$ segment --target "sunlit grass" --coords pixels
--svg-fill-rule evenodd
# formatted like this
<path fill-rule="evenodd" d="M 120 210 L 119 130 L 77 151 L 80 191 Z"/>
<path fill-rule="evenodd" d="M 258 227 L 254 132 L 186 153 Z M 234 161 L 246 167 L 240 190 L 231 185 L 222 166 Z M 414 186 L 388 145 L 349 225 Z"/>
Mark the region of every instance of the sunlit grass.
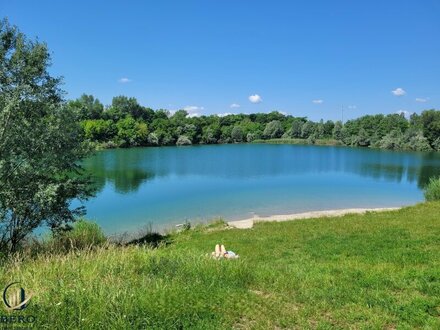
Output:
<path fill-rule="evenodd" d="M 106 246 L 84 252 L 43 255 L 33 260 L 13 261 L 4 266 L 0 277 L 1 283 L 20 280 L 24 287 L 36 293 L 29 307 L 17 315 L 37 315 L 37 328 L 131 329 L 158 328 L 170 329 L 181 328 L 215 329 L 242 328 L 271 329 L 276 328 L 439 328 L 440 322 L 440 202 L 423 204 L 391 212 L 276 223 L 260 223 L 250 230 L 227 229 L 220 223 L 205 229 L 198 228 L 174 235 L 171 244 L 157 249 L 135 246 L 122 247 Z M 218 242 L 241 255 L 239 260 L 213 260 L 207 256 Z"/>

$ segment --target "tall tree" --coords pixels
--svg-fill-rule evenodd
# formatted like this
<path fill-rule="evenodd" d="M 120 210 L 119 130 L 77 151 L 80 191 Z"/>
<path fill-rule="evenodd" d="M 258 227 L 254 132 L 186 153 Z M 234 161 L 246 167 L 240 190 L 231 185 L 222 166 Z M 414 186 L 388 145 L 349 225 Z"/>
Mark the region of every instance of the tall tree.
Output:
<path fill-rule="evenodd" d="M 82 208 L 70 209 L 70 202 L 74 199 L 85 199 L 91 195 L 89 180 L 82 175 L 83 172 L 77 161 L 86 155 L 86 149 L 82 143 L 83 137 L 74 111 L 66 107 L 62 97 L 63 93 L 59 87 L 60 79 L 52 77 L 48 72 L 50 57 L 46 44 L 29 40 L 17 28 L 10 25 L 5 19 L 0 24 L 0 248 L 15 251 L 22 240 L 36 228 L 44 224 L 55 230 L 65 227 L 83 212 Z"/>

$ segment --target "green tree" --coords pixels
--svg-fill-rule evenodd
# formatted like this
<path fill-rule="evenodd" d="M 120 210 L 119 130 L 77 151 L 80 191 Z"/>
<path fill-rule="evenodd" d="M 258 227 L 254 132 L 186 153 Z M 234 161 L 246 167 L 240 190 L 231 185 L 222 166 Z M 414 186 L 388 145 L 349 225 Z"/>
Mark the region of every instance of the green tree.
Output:
<path fill-rule="evenodd" d="M 280 138 L 283 134 L 283 128 L 281 122 L 278 120 L 272 120 L 271 122 L 267 123 L 263 133 L 264 138 L 269 138 L 271 139 L 276 138 Z M 270 113 L 274 116 L 277 116 L 277 114 L 282 115 L 277 112 L 274 112 Z"/>
<path fill-rule="evenodd" d="M 114 121 L 108 120 L 99 119 L 97 120 L 86 120 L 81 123 L 85 134 L 85 138 L 92 141 L 103 142 L 111 140 L 116 135 L 117 131 L 116 127 L 113 122 Z"/>
<path fill-rule="evenodd" d="M 243 136 L 244 136 L 242 128 L 239 126 L 234 126 L 231 132 L 231 138 L 233 142 L 242 142 L 243 140 Z"/>
<path fill-rule="evenodd" d="M 306 139 L 310 136 L 315 132 L 315 124 L 311 121 L 307 121 L 302 125 L 301 136 L 302 138 L 306 138 Z"/>
<path fill-rule="evenodd" d="M 121 144 L 121 146 L 126 147 L 137 144 L 136 143 L 136 132 L 135 128 L 136 122 L 131 116 L 128 116 L 124 118 L 119 120 L 116 124 L 117 130 L 117 136 Z"/>
<path fill-rule="evenodd" d="M 104 110 L 104 106 L 99 100 L 94 98 L 94 96 L 90 95 L 83 94 L 80 98 L 68 102 L 68 106 L 71 107 L 74 112 L 76 112 L 80 120 L 101 119 L 103 115 Z"/>
<path fill-rule="evenodd" d="M 304 122 L 300 120 L 295 120 L 294 122 L 293 120 L 292 126 L 291 137 L 296 138 L 301 138 L 302 128 Z"/>
<path fill-rule="evenodd" d="M 77 116 L 71 108 L 65 105 L 60 88 L 60 79 L 49 75 L 50 54 L 45 44 L 27 39 L 16 27 L 11 27 L 7 21 L 0 21 L 0 247 L 14 252 L 23 240 L 35 229 L 44 224 L 55 231 L 65 228 L 79 215 L 83 214 L 84 208 L 70 208 L 72 199 L 84 200 L 92 194 L 89 181 L 84 175 L 78 161 L 88 154 L 83 142 L 82 130 L 77 120 Z"/>
<path fill-rule="evenodd" d="M 332 131 L 332 137 L 336 140 L 342 140 L 342 123 L 341 121 L 337 121 L 334 126 L 334 127 Z"/>
<path fill-rule="evenodd" d="M 221 131 L 220 127 L 217 123 L 206 127 L 203 130 L 203 135 L 202 139 L 203 143 L 210 144 L 215 144 L 219 140 L 221 135 Z"/>
<path fill-rule="evenodd" d="M 397 150 L 402 149 L 403 143 L 403 135 L 401 131 L 397 129 L 393 130 L 388 134 L 383 137 L 379 143 L 379 146 L 384 149 L 395 150 Z"/>
<path fill-rule="evenodd" d="M 364 128 L 361 128 L 356 136 L 355 135 L 352 143 L 356 146 L 364 147 L 368 147 L 370 145 L 370 141 L 369 136 L 367 132 Z"/>
<path fill-rule="evenodd" d="M 321 139 L 324 138 L 325 134 L 325 126 L 323 120 L 321 119 L 319 123 L 316 126 L 315 132 L 315 136 L 317 139 Z"/>
<path fill-rule="evenodd" d="M 329 138 L 331 138 L 333 134 L 333 130 L 335 126 L 335 123 L 333 121 L 329 120 L 324 123 L 324 137 Z"/>
<path fill-rule="evenodd" d="M 421 122 L 423 129 L 423 133 L 424 135 L 428 140 L 431 145 L 433 145 L 435 140 L 440 137 L 440 111 L 432 110 L 426 110 L 428 111 L 423 111 L 421 115 Z"/>
<path fill-rule="evenodd" d="M 402 138 L 402 148 L 406 150 L 419 151 L 431 151 L 432 149 L 428 141 L 423 135 L 422 129 L 418 129 L 414 127 L 412 127 L 406 131 Z"/>

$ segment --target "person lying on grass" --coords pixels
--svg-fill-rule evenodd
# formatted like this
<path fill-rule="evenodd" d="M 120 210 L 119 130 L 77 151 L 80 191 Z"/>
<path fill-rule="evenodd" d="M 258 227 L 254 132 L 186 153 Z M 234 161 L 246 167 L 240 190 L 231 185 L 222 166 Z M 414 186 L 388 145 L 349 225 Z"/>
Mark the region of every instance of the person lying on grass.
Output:
<path fill-rule="evenodd" d="M 212 253 L 212 257 L 218 259 L 220 258 L 233 259 L 239 258 L 239 255 L 238 255 L 232 251 L 227 251 L 224 245 L 222 244 L 223 245 L 216 244 L 214 253 L 213 251 Z"/>

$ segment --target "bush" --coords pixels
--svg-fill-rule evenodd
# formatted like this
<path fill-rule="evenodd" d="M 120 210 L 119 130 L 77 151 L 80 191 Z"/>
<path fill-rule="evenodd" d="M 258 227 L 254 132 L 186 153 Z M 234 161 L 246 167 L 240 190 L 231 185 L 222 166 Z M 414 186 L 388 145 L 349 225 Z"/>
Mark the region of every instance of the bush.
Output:
<path fill-rule="evenodd" d="M 177 146 L 190 145 L 193 143 L 191 141 L 187 136 L 181 135 L 178 139 L 176 143 Z"/>
<path fill-rule="evenodd" d="M 248 133 L 246 137 L 246 141 L 249 142 L 253 142 L 256 138 L 255 134 L 251 133 Z"/>
<path fill-rule="evenodd" d="M 440 137 L 438 137 L 433 143 L 432 148 L 437 151 L 440 151 Z"/>
<path fill-rule="evenodd" d="M 48 247 L 53 250 L 60 251 L 64 251 L 88 249 L 99 246 L 104 244 L 107 240 L 101 228 L 95 223 L 84 220 L 78 220 L 73 226 L 71 230 L 54 234 L 48 243 Z"/>
<path fill-rule="evenodd" d="M 433 201 L 440 200 L 440 177 L 436 178 L 431 178 L 428 184 L 425 188 L 424 193 L 426 201 Z"/>

